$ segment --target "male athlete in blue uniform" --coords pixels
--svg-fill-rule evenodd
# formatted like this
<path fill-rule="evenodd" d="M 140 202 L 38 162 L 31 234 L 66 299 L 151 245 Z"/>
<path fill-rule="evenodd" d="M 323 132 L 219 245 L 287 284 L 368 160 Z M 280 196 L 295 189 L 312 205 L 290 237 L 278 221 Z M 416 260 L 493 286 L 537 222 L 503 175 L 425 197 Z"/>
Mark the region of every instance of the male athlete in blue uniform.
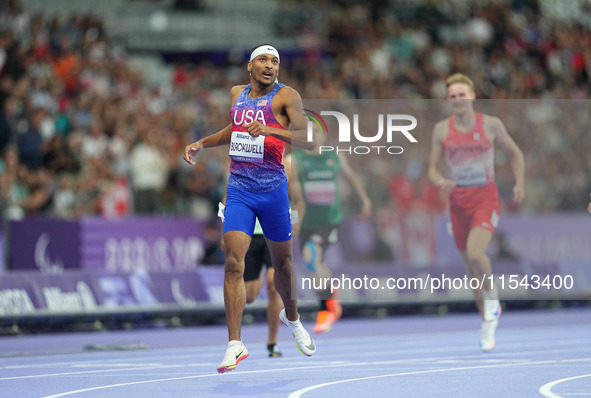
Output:
<path fill-rule="evenodd" d="M 281 321 L 291 328 L 297 348 L 306 356 L 312 356 L 316 350 L 315 343 L 300 322 L 295 294 L 292 290 L 292 237 L 286 176 L 282 162 L 285 143 L 310 150 L 316 145 L 314 140 L 308 141 L 307 120 L 304 114 L 300 95 L 295 89 L 277 82 L 280 60 L 279 54 L 275 48 L 265 44 L 253 49 L 246 69 L 250 72 L 250 84 L 235 86 L 231 89 L 231 100 L 233 105 L 230 114 L 233 122 L 220 131 L 187 146 L 183 158 L 191 165 L 197 164 L 192 159 L 204 148 L 229 144 L 231 161 L 223 229 L 226 254 L 224 288 L 224 297 L 229 336 L 228 347 L 224 358 L 217 369 L 220 374 L 233 370 L 240 361 L 249 356 L 240 336 L 241 320 L 246 298 L 243 276 L 245 265 L 245 255 L 249 247 L 257 216 L 262 227 L 270 251 L 274 269 L 274 283 L 285 307 L 280 314 Z"/>

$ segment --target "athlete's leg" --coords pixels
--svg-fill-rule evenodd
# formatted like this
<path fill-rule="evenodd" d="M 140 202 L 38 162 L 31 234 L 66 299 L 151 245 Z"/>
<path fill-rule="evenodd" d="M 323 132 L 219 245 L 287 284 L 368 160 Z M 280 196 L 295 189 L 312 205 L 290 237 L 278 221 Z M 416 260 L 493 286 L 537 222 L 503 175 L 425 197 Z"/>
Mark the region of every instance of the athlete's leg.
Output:
<path fill-rule="evenodd" d="M 291 329 L 298 349 L 305 355 L 310 356 L 315 353 L 316 349 L 314 341 L 302 325 L 297 309 L 297 283 L 292 264 L 292 232 L 289 211 L 289 201 L 287 193 L 287 182 L 284 182 L 279 188 L 267 194 L 265 200 L 257 203 L 257 215 L 265 236 L 274 270 L 274 280 L 275 288 L 280 296 L 285 308 L 281 310 L 279 316 L 282 322 Z"/>
<path fill-rule="evenodd" d="M 493 289 L 491 263 L 486 251 L 497 223 L 499 210 L 498 201 L 492 193 L 489 201 L 481 202 L 478 208 L 470 208 L 466 209 L 450 205 L 450 215 L 455 242 L 466 263 L 469 276 L 478 280 L 484 280 L 484 286 L 480 289 L 473 289 L 476 304 L 482 319 L 480 346 L 483 351 L 490 351 L 496 346 L 495 334 L 501 309 L 496 293 Z"/>
<path fill-rule="evenodd" d="M 479 227 L 475 227 L 470 230 L 467 241 L 466 250 L 463 254 L 468 266 L 470 276 L 479 280 L 484 277 L 485 282 L 482 290 L 474 290 L 475 298 L 482 320 L 480 346 L 483 351 L 490 351 L 496 347 L 495 333 L 501 311 L 501 307 L 491 279 L 492 273 L 490 260 L 486 253 L 486 249 L 492 237 L 492 231 Z"/>
<path fill-rule="evenodd" d="M 466 250 L 461 253 L 466 262 L 469 274 L 471 278 L 476 278 L 480 280 L 485 276 L 485 282 L 483 288 L 484 291 L 490 291 L 492 287 L 490 278 L 492 273 L 490 260 L 486 253 L 487 248 L 492 238 L 492 232 L 486 229 L 479 227 L 474 227 L 469 232 L 466 244 Z M 483 296 L 483 291 L 477 289 L 474 292 L 477 307 L 483 320 L 485 320 L 485 316 Z"/>
<path fill-rule="evenodd" d="M 280 296 L 285 308 L 281 310 L 279 316 L 282 322 L 291 329 L 297 347 L 304 355 L 309 356 L 313 355 L 316 351 L 316 347 L 313 339 L 302 325 L 297 309 L 296 280 L 292 265 L 292 239 L 280 242 L 267 239 L 267 244 L 270 252 L 274 270 L 274 282 L 276 290 Z"/>
<path fill-rule="evenodd" d="M 274 280 L 274 268 L 267 268 L 267 276 L 266 283 L 268 299 L 267 316 L 269 333 L 267 343 L 269 345 L 276 344 L 279 325 L 279 314 L 283 306 L 281 298 L 275 287 Z"/>
<path fill-rule="evenodd" d="M 224 241 L 226 249 L 226 256 L 224 280 L 224 298 L 228 329 L 229 337 L 229 341 L 234 340 L 240 340 L 241 321 L 246 299 L 246 293 L 245 284 L 243 279 L 244 267 L 244 258 L 251 241 L 251 237 L 245 232 L 233 230 L 224 233 Z"/>
<path fill-rule="evenodd" d="M 289 211 L 289 201 L 287 189 L 287 182 L 285 181 L 276 189 L 267 193 L 256 205 L 256 214 L 261 225 L 269 252 L 272 265 L 275 270 L 274 275 L 274 279 L 275 287 L 281 298 L 284 304 L 288 320 L 293 321 L 298 319 L 296 294 L 292 294 L 292 287 L 295 287 L 295 279 L 292 264 L 292 232 Z"/>
<path fill-rule="evenodd" d="M 226 202 L 226 207 L 224 211 L 224 244 L 226 251 L 226 259 L 224 273 L 224 301 L 226 313 L 228 332 L 228 344 L 224 358 L 217 368 L 219 373 L 224 373 L 235 369 L 239 362 L 248 357 L 248 351 L 241 340 L 241 321 L 246 299 L 246 292 L 244 280 L 245 262 L 245 256 L 249 247 L 255 224 L 255 214 L 249 204 L 253 201 L 245 192 L 228 186 Z"/>
<path fill-rule="evenodd" d="M 267 239 L 267 244 L 269 249 L 274 270 L 274 282 L 275 288 L 280 296 L 286 311 L 287 320 L 296 321 L 299 317 L 297 309 L 297 296 L 291 293 L 295 290 L 295 274 L 292 265 L 292 244 L 291 240 L 278 242 Z"/>
<path fill-rule="evenodd" d="M 472 215 L 466 213 L 463 209 L 452 206 L 450 208 L 450 216 L 453 235 L 453 238 L 457 247 L 465 262 L 469 277 L 472 278 L 478 278 L 478 265 L 471 265 L 470 258 L 467 251 L 468 243 L 468 238 L 472 229 L 471 224 Z M 482 291 L 474 291 L 475 301 L 480 314 L 482 314 Z M 477 245 L 472 244 L 471 254 L 474 258 L 474 247 Z M 471 240 L 474 241 L 474 234 Z M 480 241 L 476 238 L 476 242 Z"/>

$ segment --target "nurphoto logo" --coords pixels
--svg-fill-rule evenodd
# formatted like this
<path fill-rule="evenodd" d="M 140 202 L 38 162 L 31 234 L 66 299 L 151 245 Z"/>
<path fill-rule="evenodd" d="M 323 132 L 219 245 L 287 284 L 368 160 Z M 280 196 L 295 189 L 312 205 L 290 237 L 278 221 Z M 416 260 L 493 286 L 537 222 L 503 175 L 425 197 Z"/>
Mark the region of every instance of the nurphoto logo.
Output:
<path fill-rule="evenodd" d="M 351 123 L 350 118 L 342 112 L 334 111 L 320 111 L 320 114 L 308 109 L 304 109 L 305 115 L 308 119 L 307 128 L 307 140 L 312 142 L 314 125 L 318 127 L 323 134 L 328 134 L 328 130 L 326 122 L 323 116 L 331 116 L 336 119 L 338 126 L 338 145 L 319 145 L 319 153 L 332 151 L 338 153 L 344 152 L 350 154 L 366 155 L 372 153 L 379 154 L 384 152 L 393 155 L 398 155 L 403 153 L 403 147 L 396 145 L 392 145 L 395 134 L 402 134 L 410 143 L 418 143 L 417 139 L 409 132 L 417 127 L 417 120 L 413 115 L 399 114 L 377 114 L 377 132 L 372 135 L 366 132 L 361 132 L 359 125 L 359 114 L 353 114 L 353 123 Z M 352 141 L 366 144 L 368 145 L 352 145 Z M 384 136 L 386 145 L 378 145 L 384 141 Z"/>

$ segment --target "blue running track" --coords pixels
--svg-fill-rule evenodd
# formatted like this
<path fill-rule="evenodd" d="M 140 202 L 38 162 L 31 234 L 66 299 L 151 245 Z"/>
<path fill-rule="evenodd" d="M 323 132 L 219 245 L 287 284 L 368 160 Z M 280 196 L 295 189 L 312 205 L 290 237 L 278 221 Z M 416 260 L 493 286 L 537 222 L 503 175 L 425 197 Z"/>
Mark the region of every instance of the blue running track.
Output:
<path fill-rule="evenodd" d="M 147 398 L 158 397 L 284 397 L 294 398 L 337 397 L 495 397 L 591 397 L 591 309 L 513 311 L 509 309 L 502 315 L 497 333 L 497 347 L 492 353 L 482 353 L 478 348 L 480 322 L 477 313 L 436 316 L 409 316 L 378 319 L 343 319 L 328 333 L 316 336 L 317 354 L 309 359 L 297 350 L 287 328 L 282 326 L 279 343 L 283 358 L 268 358 L 266 352 L 266 324 L 244 325 L 242 337 L 251 355 L 233 371 L 222 375 L 216 373 L 216 366 L 223 359 L 226 343 L 226 326 L 206 326 L 191 328 L 34 335 L 0 338 L 0 396 L 13 398 L 104 397 Z M 148 349 L 89 351 L 83 348 L 91 344 L 132 346 L 144 343 Z M 314 326 L 306 323 L 309 330 Z"/>

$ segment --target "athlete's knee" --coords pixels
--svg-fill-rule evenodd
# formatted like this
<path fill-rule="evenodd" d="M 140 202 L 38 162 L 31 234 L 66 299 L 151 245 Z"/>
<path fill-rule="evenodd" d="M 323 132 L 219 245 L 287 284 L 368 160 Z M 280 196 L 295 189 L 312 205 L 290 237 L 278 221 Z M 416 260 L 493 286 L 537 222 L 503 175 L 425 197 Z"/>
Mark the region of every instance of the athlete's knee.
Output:
<path fill-rule="evenodd" d="M 467 253 L 467 259 L 470 264 L 470 265 L 479 266 L 483 265 L 486 261 L 488 257 L 487 257 L 486 253 L 481 251 L 475 250 L 468 250 Z"/>
<path fill-rule="evenodd" d="M 244 260 L 237 257 L 233 255 L 227 255 L 225 263 L 225 271 L 226 275 L 231 275 L 234 277 L 238 277 L 242 278 L 244 271 Z"/>
<path fill-rule="evenodd" d="M 292 256 L 290 255 L 280 259 L 276 264 L 272 264 L 275 270 L 275 272 L 291 272 L 292 264 Z"/>

